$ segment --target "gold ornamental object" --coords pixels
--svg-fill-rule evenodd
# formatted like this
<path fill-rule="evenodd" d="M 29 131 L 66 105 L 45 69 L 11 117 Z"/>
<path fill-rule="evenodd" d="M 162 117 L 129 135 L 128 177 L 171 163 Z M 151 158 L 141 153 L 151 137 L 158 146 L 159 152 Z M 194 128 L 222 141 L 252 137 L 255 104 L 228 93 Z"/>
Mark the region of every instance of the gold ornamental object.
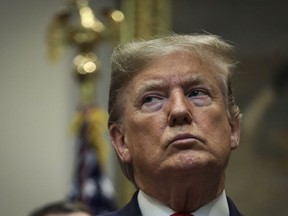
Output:
<path fill-rule="evenodd" d="M 79 53 L 74 59 L 74 63 L 75 69 L 80 77 L 84 77 L 85 75 L 90 76 L 98 71 L 100 67 L 100 63 L 94 50 L 97 45 L 102 41 L 108 39 L 118 40 L 117 26 L 123 21 L 124 17 L 123 13 L 121 11 L 112 9 L 108 11 L 103 12 L 108 21 L 106 26 L 98 19 L 89 4 L 89 0 L 72 0 L 55 14 L 50 24 L 47 37 L 48 53 L 48 57 L 51 62 L 57 62 L 64 53 L 68 46 L 76 47 Z"/>
<path fill-rule="evenodd" d="M 98 44 L 105 40 L 109 40 L 112 42 L 119 41 L 119 25 L 124 20 L 124 16 L 121 11 L 114 9 L 106 9 L 103 13 L 105 24 L 97 18 L 89 3 L 89 0 L 70 0 L 66 5 L 59 9 L 57 13 L 53 17 L 48 29 L 47 40 L 48 59 L 53 63 L 57 62 L 68 48 L 71 47 L 76 48 L 76 53 L 73 62 L 74 72 L 80 84 L 80 92 L 81 102 L 85 104 L 91 104 L 95 100 L 94 93 L 95 78 L 98 73 L 101 66 L 101 63 L 95 51 Z"/>

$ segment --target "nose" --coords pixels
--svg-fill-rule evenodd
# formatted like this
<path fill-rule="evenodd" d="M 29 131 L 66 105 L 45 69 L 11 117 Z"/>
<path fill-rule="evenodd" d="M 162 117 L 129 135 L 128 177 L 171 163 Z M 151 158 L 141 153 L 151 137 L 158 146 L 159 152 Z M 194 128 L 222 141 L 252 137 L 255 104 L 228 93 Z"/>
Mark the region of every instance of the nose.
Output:
<path fill-rule="evenodd" d="M 171 94 L 169 104 L 168 121 L 168 125 L 171 127 L 178 125 L 191 124 L 192 120 L 192 114 L 190 108 L 191 104 L 188 100 L 188 99 L 184 94 L 182 91 L 176 91 Z"/>

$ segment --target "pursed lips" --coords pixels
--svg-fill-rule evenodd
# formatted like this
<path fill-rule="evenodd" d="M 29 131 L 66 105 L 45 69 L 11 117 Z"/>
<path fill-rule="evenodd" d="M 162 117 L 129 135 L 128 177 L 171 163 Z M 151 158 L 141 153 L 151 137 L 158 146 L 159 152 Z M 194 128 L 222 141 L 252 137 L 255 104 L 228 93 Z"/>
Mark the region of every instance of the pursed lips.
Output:
<path fill-rule="evenodd" d="M 192 134 L 188 133 L 181 133 L 183 134 L 179 134 L 175 136 L 169 140 L 168 145 L 174 144 L 175 145 L 182 145 L 180 144 L 185 145 L 190 144 L 194 142 L 202 142 L 202 140 L 198 137 Z"/>

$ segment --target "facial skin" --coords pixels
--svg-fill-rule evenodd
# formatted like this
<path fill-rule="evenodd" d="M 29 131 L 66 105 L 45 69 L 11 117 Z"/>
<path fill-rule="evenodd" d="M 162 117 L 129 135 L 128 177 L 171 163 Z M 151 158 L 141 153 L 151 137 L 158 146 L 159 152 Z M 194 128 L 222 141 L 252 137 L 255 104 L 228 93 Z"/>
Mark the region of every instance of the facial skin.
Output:
<path fill-rule="evenodd" d="M 226 109 L 226 103 L 215 76 L 214 68 L 206 64 L 191 54 L 177 52 L 155 61 L 136 75 L 128 85 L 121 98 L 124 108 L 122 119 L 122 125 L 115 124 L 110 127 L 110 134 L 115 148 L 121 160 L 125 163 L 132 163 L 136 182 L 138 187 L 148 194 L 163 202 L 175 210 L 188 211 L 195 210 L 203 204 L 219 195 L 224 189 L 224 172 L 230 156 L 231 150 L 237 147 L 239 140 L 239 122 L 229 121 Z M 175 199 L 173 194 L 183 192 L 183 197 Z"/>

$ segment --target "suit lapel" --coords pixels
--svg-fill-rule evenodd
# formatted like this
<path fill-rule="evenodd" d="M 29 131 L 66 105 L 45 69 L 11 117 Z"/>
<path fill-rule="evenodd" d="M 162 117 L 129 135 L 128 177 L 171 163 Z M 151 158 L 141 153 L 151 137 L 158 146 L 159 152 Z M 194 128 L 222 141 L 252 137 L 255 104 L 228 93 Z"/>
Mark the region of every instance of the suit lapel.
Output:
<path fill-rule="evenodd" d="M 133 196 L 132 197 L 132 198 L 128 204 L 121 209 L 119 211 L 117 215 L 120 216 L 142 216 L 139 206 L 137 198 L 138 192 L 139 191 L 135 192 Z"/>
<path fill-rule="evenodd" d="M 228 196 L 227 199 L 227 200 L 229 208 L 229 215 L 232 216 L 243 216 L 238 210 L 234 203 L 233 202 Z"/>

